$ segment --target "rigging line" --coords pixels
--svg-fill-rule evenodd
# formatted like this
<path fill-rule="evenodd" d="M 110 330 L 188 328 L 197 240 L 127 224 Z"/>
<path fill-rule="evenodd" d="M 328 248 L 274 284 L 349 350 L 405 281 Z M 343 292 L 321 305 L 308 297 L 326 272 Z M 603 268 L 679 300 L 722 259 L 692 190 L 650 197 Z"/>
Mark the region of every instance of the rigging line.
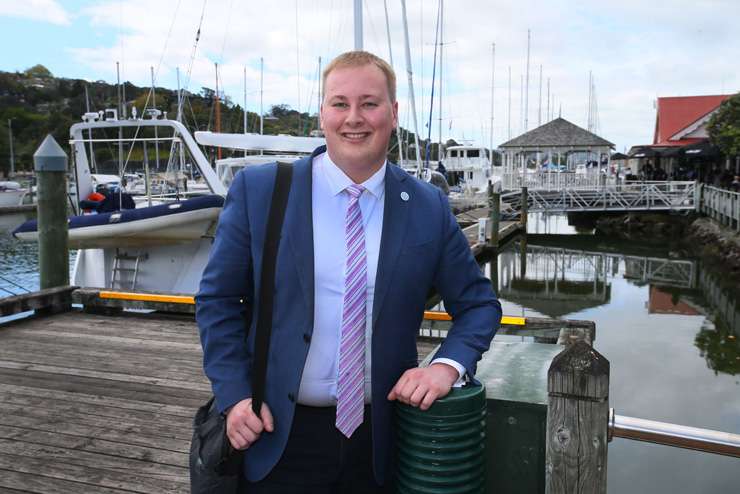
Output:
<path fill-rule="evenodd" d="M 152 78 L 152 86 L 147 94 L 147 97 L 144 104 L 144 113 L 148 105 L 149 99 L 153 96 L 154 88 L 157 78 L 158 72 L 161 66 L 174 27 L 182 0 L 178 0 L 178 2 L 170 25 L 162 52 L 156 69 Z M 124 162 L 121 168 L 121 177 L 122 177 L 130 160 L 134 147 L 135 146 L 131 146 Z M 135 140 L 138 136 L 141 126 L 138 124 L 133 135 Z"/>
<path fill-rule="evenodd" d="M 300 59 L 299 27 L 298 14 L 298 0 L 295 0 L 294 5 L 295 30 L 296 46 L 296 70 L 297 80 L 296 78 L 297 86 L 297 105 L 296 109 L 298 113 L 297 120 L 297 125 L 299 136 L 301 132 L 301 82 Z"/>
<path fill-rule="evenodd" d="M 30 290 L 20 285 L 5 277 L 1 276 L 0 275 L 0 280 L 2 280 L 12 285 L 25 291 L 26 292 L 30 293 Z"/>
<path fill-rule="evenodd" d="M 428 135 L 427 142 L 425 146 L 425 166 L 429 167 L 429 157 L 431 149 L 431 133 L 434 96 L 435 81 L 437 58 L 437 50 L 439 37 L 441 10 L 441 0 L 439 0 L 436 27 L 433 69 L 431 85 L 430 102 L 430 108 L 428 124 Z"/>
<path fill-rule="evenodd" d="M 219 58 L 219 63 L 223 63 L 223 57 L 225 49 L 226 42 L 230 25 L 231 18 L 231 14 L 233 7 L 233 0 L 231 0 L 229 6 L 229 11 L 228 11 L 226 27 L 225 27 L 223 40 L 222 44 L 221 51 Z"/>

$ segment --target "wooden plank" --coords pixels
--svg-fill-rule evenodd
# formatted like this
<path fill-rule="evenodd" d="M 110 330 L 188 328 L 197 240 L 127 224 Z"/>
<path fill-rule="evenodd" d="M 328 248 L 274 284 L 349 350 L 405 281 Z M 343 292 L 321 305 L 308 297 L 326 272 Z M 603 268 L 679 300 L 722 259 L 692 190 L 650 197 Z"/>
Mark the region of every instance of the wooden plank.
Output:
<path fill-rule="evenodd" d="M 211 391 L 196 390 L 192 389 L 185 391 L 181 388 L 176 388 L 118 381 L 109 381 L 74 375 L 62 375 L 13 369 L 0 369 L 0 383 L 14 384 L 39 388 L 72 392 L 79 392 L 117 398 L 127 398 L 146 402 L 165 403 L 196 408 L 203 404 L 211 395 Z"/>
<path fill-rule="evenodd" d="M 34 458 L 44 460 L 52 464 L 62 463 L 84 467 L 95 466 L 93 467 L 124 473 L 139 475 L 154 479 L 165 480 L 169 482 L 184 483 L 188 482 L 188 456 L 184 454 L 179 455 L 182 459 L 179 466 L 154 463 L 150 461 L 126 458 L 113 454 L 101 454 L 55 445 L 30 443 L 13 439 L 6 439 L 0 438 L 0 454 L 13 455 L 24 457 L 28 456 Z"/>
<path fill-rule="evenodd" d="M 116 428 L 109 423 L 100 425 L 93 428 L 89 426 L 69 421 L 64 422 L 52 413 L 47 413 L 45 417 L 38 417 L 30 414 L 16 415 L 6 415 L 0 416 L 0 426 L 23 428 L 58 434 L 64 434 L 86 438 L 95 438 L 118 443 L 166 450 L 172 452 L 187 453 L 189 449 L 189 441 L 161 436 L 151 436 L 140 433 L 148 429 L 132 426 L 128 429 Z"/>
<path fill-rule="evenodd" d="M 31 397 L 4 393 L 0 393 L 0 410 L 10 411 L 10 407 L 26 408 L 30 410 L 38 409 L 42 410 L 49 409 L 56 413 L 73 414 L 79 414 L 100 419 L 113 419 L 117 423 L 145 425 L 160 423 L 176 428 L 180 431 L 189 431 L 191 427 L 192 417 L 179 417 L 136 410 L 125 410 L 117 408 L 58 400 L 45 399 L 41 397 Z M 182 437 L 189 439 L 189 433 Z"/>
<path fill-rule="evenodd" d="M 192 432 L 189 427 L 182 427 L 165 420 L 150 422 L 133 419 L 126 419 L 112 420 L 107 417 L 82 413 L 75 410 L 73 406 L 64 406 L 35 408 L 29 408 L 17 405 L 5 403 L 0 403 L 0 413 L 31 421 L 42 422 L 52 421 L 65 424 L 75 424 L 86 427 L 90 432 L 91 437 L 95 437 L 95 431 L 99 428 L 106 428 L 112 431 L 128 432 L 139 435 L 143 435 L 155 438 L 179 439 L 185 443 L 189 442 Z"/>
<path fill-rule="evenodd" d="M 211 389 L 210 384 L 202 381 L 196 382 L 145 376 L 112 372 L 102 372 L 91 370 L 77 368 L 28 363 L 21 363 L 4 360 L 0 360 L 0 369 L 19 370 L 38 372 L 68 376 L 75 376 L 93 378 L 109 381 L 144 384 L 192 390 L 200 390 L 208 393 Z"/>
<path fill-rule="evenodd" d="M 124 399 L 78 392 L 70 392 L 52 389 L 41 389 L 13 384 L 0 383 L 0 393 L 11 393 L 16 396 L 38 397 L 52 400 L 69 401 L 82 404 L 89 404 L 109 408 L 114 408 L 124 410 L 137 410 L 150 412 L 165 416 L 171 415 L 175 417 L 192 418 L 194 414 L 194 408 L 187 406 L 180 406 L 167 403 L 160 403 L 134 400 L 129 398 Z"/>
<path fill-rule="evenodd" d="M 152 447 L 134 445 L 111 441 L 94 437 L 78 436 L 62 433 L 42 431 L 19 427 L 0 425 L 0 438 L 17 440 L 21 442 L 65 448 L 73 450 L 143 461 L 157 464 L 174 466 L 183 468 L 188 466 L 188 454 Z"/>
<path fill-rule="evenodd" d="M 73 353 L 68 349 L 62 351 L 57 347 L 55 352 L 42 356 L 38 351 L 28 346 L 22 347 L 15 345 L 11 347 L 0 347 L 0 360 L 10 361 L 20 365 L 33 365 L 48 364 L 62 367 L 71 366 L 74 361 L 74 368 L 135 375 L 144 377 L 191 381 L 208 385 L 201 368 L 196 359 L 192 359 L 189 367 L 183 368 L 182 362 L 174 362 L 165 358 L 158 358 L 153 356 L 149 359 L 140 357 L 134 360 L 125 359 L 122 355 L 113 353 L 104 356 L 92 355 L 87 352 Z"/>
<path fill-rule="evenodd" d="M 97 339 L 85 340 L 74 335 L 68 339 L 62 335 L 56 336 L 47 333 L 43 334 L 37 333 L 22 334 L 18 333 L 2 334 L 3 345 L 38 345 L 41 353 L 43 348 L 52 352 L 57 348 L 64 350 L 79 348 L 81 352 L 96 352 L 102 355 L 106 353 L 112 355 L 112 358 L 124 358 L 134 360 L 141 360 L 155 356 L 169 359 L 185 367 L 195 364 L 200 367 L 202 355 L 200 351 L 178 349 L 170 349 L 159 347 L 148 348 L 136 342 L 132 345 L 127 345 L 119 339 L 112 345 L 106 345 Z"/>
<path fill-rule="evenodd" d="M 44 460 L 26 456 L 0 453 L 0 469 L 13 470 L 21 473 L 38 474 L 43 471 L 43 477 L 52 484 L 60 480 L 95 486 L 92 490 L 103 493 L 105 488 L 122 490 L 139 493 L 185 493 L 189 491 L 189 484 L 179 483 L 141 476 L 131 472 L 118 472 L 102 468 L 84 467 L 67 463 L 57 462 L 51 463 Z"/>
<path fill-rule="evenodd" d="M 106 488 L 91 484 L 55 478 L 51 478 L 35 473 L 20 472 L 13 470 L 0 467 L 0 487 L 4 489 L 7 488 L 18 490 L 25 493 L 44 494 L 89 494 L 93 492 L 96 494 L 123 494 L 130 493 L 130 490 L 126 490 Z"/>
<path fill-rule="evenodd" d="M 199 343 L 185 343 L 147 340 L 139 338 L 131 338 L 112 336 L 91 335 L 82 333 L 74 332 L 51 331 L 45 330 L 36 330 L 33 335 L 49 336 L 59 338 L 73 338 L 78 340 L 93 341 L 113 347 L 117 344 L 140 347 L 144 349 L 156 348 L 165 350 L 170 349 L 177 349 L 181 351 L 197 351 L 201 348 Z"/>
<path fill-rule="evenodd" d="M 65 286 L 46 289 L 30 293 L 7 297 L 0 298 L 0 317 L 12 315 L 33 310 L 41 310 L 53 307 L 68 307 L 71 303 L 71 294 L 77 287 Z"/>

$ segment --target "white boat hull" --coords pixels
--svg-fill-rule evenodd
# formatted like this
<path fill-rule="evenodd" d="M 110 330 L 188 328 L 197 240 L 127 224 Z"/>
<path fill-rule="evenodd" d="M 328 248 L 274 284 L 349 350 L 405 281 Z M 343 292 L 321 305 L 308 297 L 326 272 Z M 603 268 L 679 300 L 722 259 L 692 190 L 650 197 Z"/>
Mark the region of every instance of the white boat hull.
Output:
<path fill-rule="evenodd" d="M 0 207 L 12 207 L 21 205 L 22 199 L 26 192 L 25 190 L 4 190 L 0 192 Z"/>
<path fill-rule="evenodd" d="M 188 242 L 202 238 L 214 230 L 221 208 L 213 207 L 164 216 L 143 219 L 122 223 L 112 223 L 108 224 L 74 228 L 69 231 L 69 248 L 74 249 L 87 249 L 129 247 L 139 247 L 155 245 L 169 245 Z M 36 241 L 38 237 L 38 231 L 15 233 L 18 239 L 26 241 Z"/>

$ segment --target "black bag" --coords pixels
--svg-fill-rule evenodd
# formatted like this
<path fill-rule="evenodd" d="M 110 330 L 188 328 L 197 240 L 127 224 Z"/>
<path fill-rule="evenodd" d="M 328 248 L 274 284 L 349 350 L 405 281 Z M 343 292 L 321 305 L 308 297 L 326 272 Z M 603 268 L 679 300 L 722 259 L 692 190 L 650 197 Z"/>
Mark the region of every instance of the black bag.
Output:
<path fill-rule="evenodd" d="M 243 452 L 235 451 L 232 447 L 226 435 L 225 417 L 216 410 L 215 399 L 213 396 L 207 403 L 199 408 L 195 416 L 193 424 L 194 429 L 190 449 L 190 469 L 191 493 L 225 493 L 236 493 L 242 469 Z"/>
<path fill-rule="evenodd" d="M 198 409 L 193 422 L 193 433 L 190 450 L 190 474 L 191 494 L 236 494 L 243 467 L 243 452 L 234 450 L 226 434 L 226 418 L 217 410 L 214 397 Z M 255 339 L 255 357 L 252 370 L 253 380 L 252 409 L 259 416 L 264 397 L 266 368 L 269 349 L 274 288 L 275 268 L 280 235 L 292 177 L 292 164 L 278 162 L 276 179 L 268 219 L 262 264 L 262 274 L 260 282 L 260 306 L 257 311 L 257 321 Z M 249 331 L 249 321 L 245 321 L 246 331 Z"/>

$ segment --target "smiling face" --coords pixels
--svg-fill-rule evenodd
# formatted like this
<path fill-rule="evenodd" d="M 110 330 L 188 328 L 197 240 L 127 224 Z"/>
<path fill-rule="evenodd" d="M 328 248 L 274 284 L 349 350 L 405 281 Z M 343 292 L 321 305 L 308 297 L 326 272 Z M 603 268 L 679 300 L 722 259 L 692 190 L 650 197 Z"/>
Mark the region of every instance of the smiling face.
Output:
<path fill-rule="evenodd" d="M 321 127 L 325 134 L 328 152 L 332 161 L 356 183 L 362 183 L 380 169 L 385 161 L 391 134 L 397 123 L 397 103 L 391 100 L 385 75 L 377 66 L 370 64 L 354 67 L 343 67 L 335 68 L 327 75 L 324 90 L 324 97 L 320 111 Z"/>

